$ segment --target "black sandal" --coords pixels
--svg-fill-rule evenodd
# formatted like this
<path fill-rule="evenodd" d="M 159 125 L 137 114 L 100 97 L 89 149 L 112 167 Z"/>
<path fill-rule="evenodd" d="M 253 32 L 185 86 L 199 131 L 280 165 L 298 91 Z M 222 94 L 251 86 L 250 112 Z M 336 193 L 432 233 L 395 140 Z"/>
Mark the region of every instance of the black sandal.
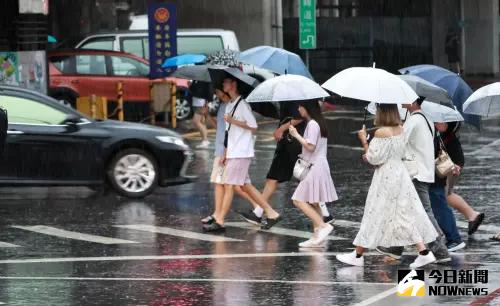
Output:
<path fill-rule="evenodd" d="M 203 225 L 203 231 L 208 232 L 221 232 L 225 231 L 225 227 L 219 224 L 215 221 L 211 222 L 213 223 Z"/>
<path fill-rule="evenodd" d="M 282 220 L 282 218 L 280 214 L 278 217 L 274 219 L 268 218 L 262 223 L 261 229 L 266 230 L 270 229 L 271 228 L 275 225 Z"/>
<path fill-rule="evenodd" d="M 214 222 L 215 220 L 214 216 L 213 215 L 209 215 L 211 216 L 206 217 L 202 219 L 201 218 L 201 223 L 206 224 L 210 224 Z"/>

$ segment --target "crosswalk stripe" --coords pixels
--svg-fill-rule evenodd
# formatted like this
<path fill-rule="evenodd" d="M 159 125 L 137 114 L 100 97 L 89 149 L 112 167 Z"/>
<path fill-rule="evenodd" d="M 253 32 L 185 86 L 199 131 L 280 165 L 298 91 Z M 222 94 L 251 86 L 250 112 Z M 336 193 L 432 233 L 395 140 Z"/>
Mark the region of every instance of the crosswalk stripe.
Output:
<path fill-rule="evenodd" d="M 12 248 L 21 247 L 18 245 L 9 243 L 0 241 L 0 248 Z"/>
<path fill-rule="evenodd" d="M 309 232 L 303 231 L 286 228 L 274 226 L 268 230 L 263 230 L 255 225 L 250 224 L 246 222 L 225 222 L 225 226 L 247 229 L 257 230 L 270 233 L 288 236 L 303 238 L 307 239 L 311 237 L 313 233 Z M 331 235 L 326 239 L 331 240 L 346 240 L 348 239 L 336 236 Z"/>
<path fill-rule="evenodd" d="M 154 226 L 150 225 L 116 225 L 113 227 L 143 231 L 155 233 L 159 233 L 169 235 L 198 240 L 214 242 L 240 242 L 245 240 L 231 238 L 223 236 L 205 234 L 189 231 L 175 229 L 167 227 Z"/>
<path fill-rule="evenodd" d="M 97 243 L 104 244 L 133 244 L 138 242 L 133 241 L 114 238 L 100 236 L 71 231 L 60 229 L 53 227 L 41 225 L 29 226 L 23 226 L 15 225 L 11 228 L 15 228 L 42 234 L 64 238 L 84 241 Z"/>
<path fill-rule="evenodd" d="M 500 227 L 493 225 L 485 224 L 487 225 L 482 224 L 479 228 L 478 230 L 480 231 L 484 231 L 494 233 L 500 233 Z M 457 221 L 457 226 L 464 229 L 468 229 L 468 223 L 466 222 L 461 221 Z"/>
<path fill-rule="evenodd" d="M 334 224 L 334 225 L 341 226 L 357 228 L 359 228 L 361 223 L 360 222 L 356 222 L 352 221 L 344 220 L 335 219 Z"/>
<path fill-rule="evenodd" d="M 349 227 L 358 228 L 360 227 L 360 223 L 358 222 L 351 221 L 345 220 L 335 220 L 333 225 Z M 478 230 L 481 231 L 493 233 L 500 233 L 500 227 L 494 225 L 486 224 L 482 224 L 479 228 Z M 468 223 L 466 222 L 460 221 L 456 221 L 457 227 L 464 229 L 468 229 Z"/>

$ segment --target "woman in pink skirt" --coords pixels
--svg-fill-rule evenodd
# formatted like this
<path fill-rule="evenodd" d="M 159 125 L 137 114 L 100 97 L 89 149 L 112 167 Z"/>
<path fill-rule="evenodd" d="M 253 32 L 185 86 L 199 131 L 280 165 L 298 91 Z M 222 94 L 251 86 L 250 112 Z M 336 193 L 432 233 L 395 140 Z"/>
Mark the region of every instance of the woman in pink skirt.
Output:
<path fill-rule="evenodd" d="M 336 201 L 338 197 L 331 177 L 329 165 L 327 159 L 327 127 L 318 102 L 314 101 L 303 102 L 299 107 L 299 111 L 302 117 L 307 121 L 307 124 L 303 138 L 292 125 L 289 129 L 290 134 L 298 140 L 302 146 L 302 159 L 313 164 L 306 176 L 298 185 L 292 197 L 294 203 L 305 215 L 311 219 L 314 229 L 314 233 L 309 240 L 299 243 L 299 247 L 307 248 L 324 247 L 327 238 L 333 229 L 331 225 L 324 222 L 322 216 L 319 206 L 319 202 L 331 202 Z"/>

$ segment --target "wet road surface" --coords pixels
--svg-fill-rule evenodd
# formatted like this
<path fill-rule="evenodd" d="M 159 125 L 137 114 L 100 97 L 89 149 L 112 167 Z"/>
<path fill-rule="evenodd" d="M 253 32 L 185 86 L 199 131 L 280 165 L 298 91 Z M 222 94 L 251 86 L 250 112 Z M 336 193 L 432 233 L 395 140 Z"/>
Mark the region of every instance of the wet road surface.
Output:
<path fill-rule="evenodd" d="M 340 111 L 326 115 L 331 133 L 329 159 L 333 178 L 341 200 L 328 206 L 337 221 L 325 252 L 299 251 L 297 244 L 309 236 L 310 228 L 308 220 L 294 208 L 290 200 L 296 183 L 281 184 L 271 203 L 284 217 L 284 221 L 269 231 L 263 231 L 242 221 L 234 212 L 230 214 L 226 234 L 204 234 L 198 220 L 211 212 L 213 194 L 208 179 L 212 164 L 213 150 L 196 150 L 196 160 L 191 169 L 201 175 L 197 183 L 160 189 L 144 200 L 129 200 L 112 194 L 100 195 L 84 188 L 0 188 L 1 205 L 0 258 L 0 302 L 9 305 L 308 305 L 425 305 L 441 304 L 466 305 L 500 305 L 500 298 L 495 292 L 500 286 L 500 243 L 488 239 L 500 230 L 500 137 L 500 120 L 487 120 L 481 133 L 464 128 L 461 139 L 466 153 L 466 166 L 464 174 L 456 190 L 478 210 L 486 214 L 486 222 L 475 235 L 467 237 L 464 217 L 456 214 L 467 248 L 453 254 L 453 262 L 448 265 L 429 265 L 426 273 L 433 269 L 487 269 L 489 273 L 488 289 L 490 295 L 481 301 L 478 297 L 429 296 L 408 298 L 396 296 L 398 269 L 407 269 L 416 254 L 411 247 L 401 261 L 393 262 L 373 251 L 367 254 L 364 268 L 346 266 L 335 259 L 335 254 L 352 250 L 352 243 L 362 216 L 364 201 L 372 173 L 361 162 L 355 132 L 362 124 L 362 115 L 356 111 Z M 261 189 L 274 152 L 273 129 L 276 123 L 268 121 L 260 126 L 255 160 L 251 168 L 251 179 Z M 235 198 L 233 211 L 246 210 L 250 206 L 241 199 Z M 188 140 L 195 146 L 198 142 L 195 135 Z"/>

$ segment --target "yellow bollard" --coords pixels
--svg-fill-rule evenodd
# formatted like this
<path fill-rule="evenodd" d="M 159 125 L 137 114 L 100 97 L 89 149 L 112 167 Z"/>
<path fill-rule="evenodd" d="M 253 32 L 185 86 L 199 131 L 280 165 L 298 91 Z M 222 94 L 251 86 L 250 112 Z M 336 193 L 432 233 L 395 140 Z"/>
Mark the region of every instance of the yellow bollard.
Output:
<path fill-rule="evenodd" d="M 97 114 L 96 101 L 96 95 L 92 94 L 90 97 L 90 103 L 91 117 L 92 119 L 96 119 L 97 117 L 96 112 Z"/>
<path fill-rule="evenodd" d="M 123 100 L 123 92 L 124 94 L 123 88 L 123 84 L 120 80 L 117 84 L 117 101 L 118 119 L 120 121 L 124 121 Z"/>
<path fill-rule="evenodd" d="M 176 94 L 176 84 L 172 82 L 171 85 L 171 118 L 172 128 L 176 128 L 177 124 L 176 107 L 176 100 L 177 102 Z"/>

